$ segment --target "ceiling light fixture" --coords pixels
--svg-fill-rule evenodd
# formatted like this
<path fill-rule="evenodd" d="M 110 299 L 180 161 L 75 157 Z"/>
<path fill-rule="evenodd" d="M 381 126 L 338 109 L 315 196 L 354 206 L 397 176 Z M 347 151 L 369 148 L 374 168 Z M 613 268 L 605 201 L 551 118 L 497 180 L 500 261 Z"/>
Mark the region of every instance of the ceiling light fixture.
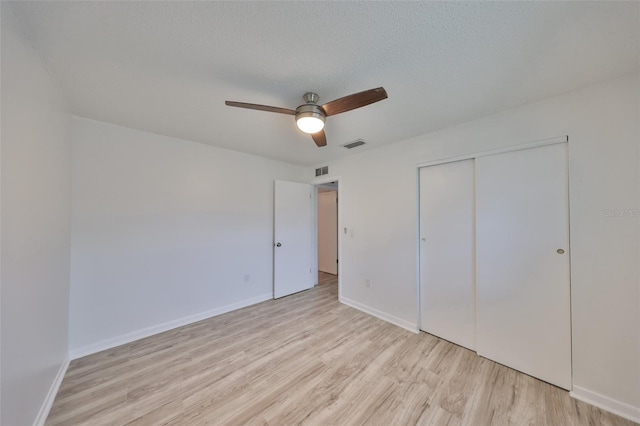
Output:
<path fill-rule="evenodd" d="M 302 112 L 296 114 L 296 123 L 298 128 L 302 131 L 309 134 L 313 134 L 321 131 L 324 127 L 325 121 L 325 117 L 321 114 L 314 112 Z"/>
<path fill-rule="evenodd" d="M 302 131 L 309 134 L 313 134 L 319 132 L 324 128 L 325 120 L 325 115 L 323 110 L 316 103 L 319 98 L 317 94 L 309 92 L 302 97 L 306 100 L 306 104 L 299 106 L 296 110 L 295 116 L 297 127 Z"/>

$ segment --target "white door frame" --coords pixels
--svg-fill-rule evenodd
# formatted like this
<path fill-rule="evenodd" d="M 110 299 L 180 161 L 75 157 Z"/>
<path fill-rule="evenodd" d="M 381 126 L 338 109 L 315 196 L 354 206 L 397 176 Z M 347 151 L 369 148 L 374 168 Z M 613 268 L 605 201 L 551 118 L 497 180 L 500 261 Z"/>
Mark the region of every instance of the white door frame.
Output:
<path fill-rule="evenodd" d="M 329 177 L 329 175 L 321 178 L 315 179 L 310 183 L 313 185 L 313 199 L 312 208 L 314 213 L 313 224 L 314 227 L 313 232 L 313 259 L 312 266 L 315 273 L 315 284 L 318 284 L 317 276 L 318 274 L 318 213 L 317 215 L 318 186 L 324 184 L 335 182 L 337 183 L 338 205 L 337 204 L 338 214 L 337 226 L 338 230 L 338 269 L 338 298 L 341 299 L 341 291 L 342 287 L 341 283 L 342 279 L 342 260 L 341 256 L 342 252 L 342 239 L 343 233 L 339 231 L 342 229 L 341 200 L 342 196 L 340 186 L 340 176 Z"/>

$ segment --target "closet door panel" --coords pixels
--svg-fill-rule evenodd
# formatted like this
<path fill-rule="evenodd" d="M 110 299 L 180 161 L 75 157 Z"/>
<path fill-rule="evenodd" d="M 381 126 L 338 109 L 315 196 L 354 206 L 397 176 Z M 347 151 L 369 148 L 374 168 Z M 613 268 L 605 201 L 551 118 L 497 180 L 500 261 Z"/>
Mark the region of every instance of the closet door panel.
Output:
<path fill-rule="evenodd" d="M 477 350 L 478 354 L 566 389 L 571 387 L 569 231 L 568 196 L 567 144 L 553 145 L 476 158 L 476 254 Z"/>
<path fill-rule="evenodd" d="M 421 329 L 427 332 L 473 350 L 475 345 L 474 241 L 474 160 L 467 160 L 420 168 L 420 221 Z"/>

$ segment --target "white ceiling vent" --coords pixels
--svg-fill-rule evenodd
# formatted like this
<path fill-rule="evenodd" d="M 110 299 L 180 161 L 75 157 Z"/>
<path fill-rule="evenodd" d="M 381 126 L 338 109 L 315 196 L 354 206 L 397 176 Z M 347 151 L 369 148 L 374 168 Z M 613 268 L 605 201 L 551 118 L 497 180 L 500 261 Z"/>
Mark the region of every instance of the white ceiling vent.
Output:
<path fill-rule="evenodd" d="M 354 141 L 346 144 L 340 145 L 343 147 L 347 149 L 352 149 L 354 148 L 365 144 L 365 141 L 361 139 L 358 139 Z"/>

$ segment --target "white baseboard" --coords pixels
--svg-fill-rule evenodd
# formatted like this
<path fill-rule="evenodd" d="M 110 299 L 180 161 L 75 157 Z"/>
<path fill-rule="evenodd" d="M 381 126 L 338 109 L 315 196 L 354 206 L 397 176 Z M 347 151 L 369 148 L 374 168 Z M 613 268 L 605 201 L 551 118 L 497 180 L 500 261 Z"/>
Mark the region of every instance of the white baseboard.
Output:
<path fill-rule="evenodd" d="M 56 396 L 67 370 L 69 366 L 70 360 L 67 358 L 61 365 L 55 378 L 50 387 L 46 397 L 39 411 L 33 426 L 40 426 L 44 425 L 53 404 Z"/>
<path fill-rule="evenodd" d="M 407 321 L 386 313 L 354 301 L 350 299 L 344 297 L 340 297 L 339 300 L 342 303 L 346 305 L 393 324 L 414 333 L 419 334 L 419 329 L 417 324 Z"/>
<path fill-rule="evenodd" d="M 268 293 L 257 297 L 245 300 L 221 307 L 149 327 L 122 335 L 100 341 L 80 348 L 70 349 L 69 358 L 72 360 L 96 353 L 160 333 L 206 319 L 259 303 L 273 298 L 273 293 Z"/>
<path fill-rule="evenodd" d="M 590 404 L 637 423 L 640 423 L 640 407 L 633 406 L 613 399 L 581 387 L 574 385 L 570 396 L 576 399 Z"/>

